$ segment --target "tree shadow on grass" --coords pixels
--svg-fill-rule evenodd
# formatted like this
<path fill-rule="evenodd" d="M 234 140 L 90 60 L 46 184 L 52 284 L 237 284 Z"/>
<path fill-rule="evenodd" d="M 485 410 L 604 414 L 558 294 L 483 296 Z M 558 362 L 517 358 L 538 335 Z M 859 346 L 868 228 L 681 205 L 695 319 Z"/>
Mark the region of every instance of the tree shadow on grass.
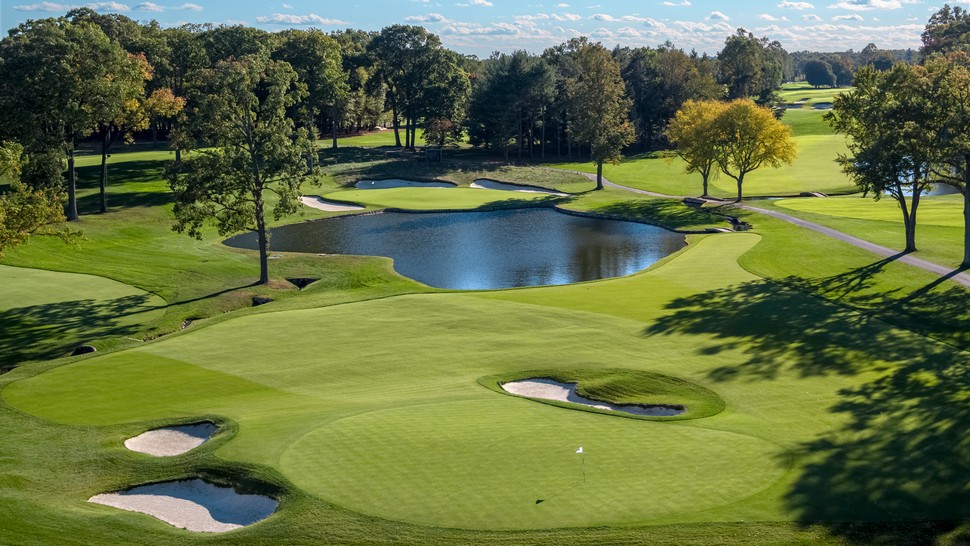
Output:
<path fill-rule="evenodd" d="M 141 294 L 106 300 L 87 299 L 15 308 L 0 312 L 0 372 L 9 370 L 25 360 L 55 358 L 64 356 L 79 343 L 100 337 L 129 335 L 138 329 L 138 322 L 125 319 L 157 308 L 148 304 L 151 295 Z"/>
<path fill-rule="evenodd" d="M 710 227 L 730 227 L 730 223 L 721 215 L 714 214 L 706 210 L 687 206 L 677 200 L 665 199 L 651 199 L 649 200 L 628 200 L 615 203 L 595 209 L 594 212 L 662 225 L 670 229 L 680 229 L 684 230 L 699 229 Z"/>
<path fill-rule="evenodd" d="M 846 415 L 846 424 L 800 446 L 801 472 L 784 500 L 802 525 L 822 525 L 832 534 L 860 544 L 932 544 L 944 537 L 957 542 L 970 540 L 970 436 L 970 357 L 954 345 L 967 338 L 970 295 L 960 287 L 946 288 L 935 282 L 909 293 L 881 290 L 875 278 L 893 258 L 889 258 L 841 275 L 820 279 L 787 278 L 783 282 L 755 281 L 673 301 L 668 306 L 671 313 L 644 330 L 645 336 L 683 333 L 713 336 L 716 342 L 699 350 L 705 354 L 740 349 L 746 360 L 710 371 L 713 381 L 776 379 L 781 372 L 802 376 L 845 375 L 881 370 L 880 377 L 841 391 L 830 412 Z M 890 327 L 880 316 L 913 330 L 947 339 L 950 345 Z M 944 328 L 957 332 L 947 337 Z M 878 309 L 871 314 L 859 309 Z"/>

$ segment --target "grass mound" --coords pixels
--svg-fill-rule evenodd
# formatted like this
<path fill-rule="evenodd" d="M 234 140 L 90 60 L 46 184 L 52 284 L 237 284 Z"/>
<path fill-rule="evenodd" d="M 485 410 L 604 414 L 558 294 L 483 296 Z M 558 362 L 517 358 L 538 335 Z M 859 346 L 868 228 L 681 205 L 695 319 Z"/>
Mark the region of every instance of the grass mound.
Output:
<path fill-rule="evenodd" d="M 535 401 L 573 409 L 648 420 L 675 420 L 698 419 L 718 414 L 725 409 L 726 405 L 723 399 L 711 390 L 683 379 L 653 372 L 625 369 L 583 369 L 561 370 L 546 369 L 483 377 L 478 380 L 480 384 L 494 391 L 506 394 L 501 385 L 508 382 L 541 378 L 576 384 L 576 393 L 583 397 L 616 405 L 667 406 L 682 406 L 687 409 L 684 413 L 674 416 L 645 416 L 599 409 L 580 404 L 534 398 Z"/>

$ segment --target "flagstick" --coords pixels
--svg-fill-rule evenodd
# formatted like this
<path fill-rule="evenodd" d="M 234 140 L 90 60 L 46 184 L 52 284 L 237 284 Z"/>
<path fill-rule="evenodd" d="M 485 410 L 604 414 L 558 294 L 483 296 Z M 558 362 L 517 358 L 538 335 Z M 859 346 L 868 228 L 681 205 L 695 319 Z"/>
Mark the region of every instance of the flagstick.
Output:
<path fill-rule="evenodd" d="M 582 469 L 583 481 L 584 485 L 586 483 L 585 462 L 585 453 L 581 453 L 581 465 Z"/>

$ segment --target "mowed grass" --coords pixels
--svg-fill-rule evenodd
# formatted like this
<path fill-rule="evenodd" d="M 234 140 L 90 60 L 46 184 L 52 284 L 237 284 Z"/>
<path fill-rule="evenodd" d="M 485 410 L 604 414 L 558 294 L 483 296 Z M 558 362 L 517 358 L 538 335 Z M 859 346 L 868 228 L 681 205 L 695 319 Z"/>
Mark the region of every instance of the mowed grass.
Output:
<path fill-rule="evenodd" d="M 351 136 L 338 136 L 338 147 L 342 146 L 351 147 L 361 147 L 370 148 L 395 146 L 395 140 L 394 131 L 391 127 L 387 129 L 377 130 L 363 134 Z M 425 146 L 424 135 L 424 131 L 419 129 L 417 132 L 416 146 Z M 321 138 L 317 143 L 318 147 L 323 148 L 327 148 L 331 146 L 332 140 L 328 138 Z M 404 128 L 400 132 L 401 143 L 404 144 L 405 140 Z"/>
<path fill-rule="evenodd" d="M 806 192 L 820 192 L 828 194 L 853 193 L 857 189 L 842 172 L 836 161 L 839 153 L 845 153 L 847 149 L 844 138 L 834 134 L 822 118 L 823 112 L 813 111 L 788 111 L 782 120 L 793 127 L 793 134 L 797 149 L 797 157 L 792 165 L 784 165 L 776 169 L 764 167 L 746 175 L 743 190 L 744 197 L 771 196 L 791 196 Z M 702 191 L 702 179 L 698 174 L 685 174 L 683 161 L 669 153 L 650 153 L 624 159 L 619 165 L 604 165 L 604 177 L 617 184 L 669 195 L 700 195 Z M 737 196 L 736 181 L 720 173 L 710 181 L 709 193 L 714 197 L 732 198 Z M 555 164 L 557 168 L 591 173 L 595 172 L 595 164 L 579 162 Z"/>
<path fill-rule="evenodd" d="M 821 103 L 830 104 L 834 101 L 835 97 L 843 93 L 851 92 L 854 88 L 830 88 L 828 87 L 816 88 L 806 82 L 799 82 L 797 83 L 789 83 L 783 85 L 779 95 L 784 102 L 788 104 L 801 104 L 803 109 L 814 109 L 814 105 Z"/>
<path fill-rule="evenodd" d="M 214 316 L 176 335 L 130 349 L 76 361 L 33 362 L 0 378 L 0 541 L 19 544 L 150 542 L 154 544 L 217 543 L 599 544 L 626 543 L 726 544 L 917 543 L 966 540 L 965 468 L 968 378 L 965 368 L 970 303 L 964 288 L 767 217 L 726 208 L 755 225 L 756 233 L 689 236 L 690 246 L 639 275 L 577 285 L 465 294 L 436 294 L 392 273 L 387 259 L 282 255 L 272 264 L 273 277 L 318 275 L 323 279 L 304 290 L 269 288 L 273 304 Z M 108 215 L 84 217 L 91 251 L 61 263 L 47 240 L 16 251 L 17 262 L 101 272 L 135 285 L 153 284 L 186 307 L 216 300 L 229 309 L 239 309 L 215 295 L 254 264 L 252 254 L 225 250 L 213 233 L 200 243 L 162 229 L 168 203 L 145 204 L 133 198 L 129 217 L 121 206 Z M 663 373 L 713 390 L 727 405 L 714 417 L 675 423 L 652 423 L 554 407 L 491 392 L 476 382 L 482 376 L 538 370 L 607 370 L 618 368 Z M 147 517 L 86 503 L 93 494 L 141 483 L 202 474 L 234 482 L 262 481 L 283 501 L 276 515 L 252 527 L 219 536 L 193 535 Z M 195 452 L 172 459 L 156 459 L 124 450 L 122 440 L 157 425 L 206 417 L 222 422 L 225 432 Z M 712 212 L 695 213 L 678 203 L 606 191 L 565 198 L 561 205 L 701 227 Z M 129 240 L 130 271 L 111 240 L 156 220 L 159 226 Z M 492 206 L 485 198 L 466 199 L 448 190 L 432 198 L 441 206 Z M 145 175 L 144 186 L 112 187 L 152 198 L 157 175 Z M 178 277 L 169 258 L 198 277 Z M 247 299 L 251 287 L 226 292 Z"/>
<path fill-rule="evenodd" d="M 888 196 L 875 202 L 871 197 L 847 196 L 824 199 L 791 199 L 776 201 L 764 205 L 835 229 L 878 244 L 901 251 L 905 246 L 905 235 L 902 214 L 896 201 Z M 963 259 L 963 196 L 957 195 L 922 197 L 917 214 L 918 222 L 916 236 L 918 256 L 930 261 L 956 267 Z"/>
<path fill-rule="evenodd" d="M 138 326 L 158 320 L 164 313 L 165 301 L 157 296 L 116 281 L 94 276 L 12 267 L 0 265 L 0 276 L 3 280 L 3 297 L 0 301 L 0 328 L 3 332 L 0 342 L 0 353 L 5 354 L 0 369 L 25 359 L 38 357 L 55 358 L 65 356 L 80 342 L 94 343 L 104 349 L 112 338 L 122 337 L 137 330 Z"/>
<path fill-rule="evenodd" d="M 782 521 L 832 499 L 823 495 L 805 507 L 785 497 L 810 472 L 797 461 L 813 452 L 805 447 L 822 434 L 839 444 L 851 437 L 849 416 L 832 411 L 847 388 L 859 387 L 912 364 L 928 370 L 960 360 L 965 353 L 802 293 L 762 281 L 737 265 L 737 260 L 760 242 L 756 234 L 695 237 L 689 249 L 646 273 L 611 281 L 477 294 L 412 295 L 322 308 L 241 317 L 150 345 L 65 366 L 8 384 L 2 399 L 19 410 L 56 423 L 104 427 L 104 445 L 119 446 L 127 433 L 167 420 L 215 414 L 238 425 L 238 434 L 213 452 L 221 460 L 247 468 L 273 468 L 302 492 L 356 512 L 411 524 L 474 529 L 536 529 L 580 526 L 721 521 Z M 492 392 L 476 382 L 481 376 L 538 369 L 617 368 L 662 372 L 713 389 L 727 402 L 727 410 L 711 418 L 675 423 L 652 423 L 553 407 Z M 774 366 L 773 376 L 740 381 L 724 370 L 752 368 L 757 337 L 808 323 L 827 326 L 797 338 L 771 337 L 780 346 L 759 363 Z M 82 506 L 86 496 L 115 483 L 108 468 L 61 488 L 70 505 Z M 694 322 L 693 314 L 707 315 L 706 296 L 718 301 L 717 309 L 757 305 L 748 320 L 729 324 Z M 93 506 L 71 516 L 78 520 L 106 516 L 138 528 L 145 517 Z M 299 515 L 285 504 L 269 523 L 233 533 L 236 540 L 259 540 L 263 529 Z M 955 518 L 963 515 L 960 504 L 931 514 L 912 503 L 913 516 Z M 886 513 L 841 504 L 844 517 L 885 518 Z M 165 467 L 133 467 L 133 480 L 159 478 Z M 831 361 L 828 373 L 805 367 L 821 354 Z M 153 539 L 176 533 L 145 524 Z M 757 319 L 761 312 L 778 307 L 772 320 Z M 837 370 L 842 361 L 854 363 L 851 373 Z M 581 444 L 587 453 L 584 463 L 574 452 Z M 581 484 L 583 464 L 587 465 L 587 482 Z"/>

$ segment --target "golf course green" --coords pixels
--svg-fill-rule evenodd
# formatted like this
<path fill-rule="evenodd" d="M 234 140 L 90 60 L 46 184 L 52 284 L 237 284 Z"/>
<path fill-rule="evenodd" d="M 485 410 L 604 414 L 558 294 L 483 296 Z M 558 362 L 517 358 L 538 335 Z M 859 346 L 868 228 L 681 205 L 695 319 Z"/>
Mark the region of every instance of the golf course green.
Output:
<path fill-rule="evenodd" d="M 687 234 L 688 247 L 631 276 L 570 285 L 467 292 L 433 289 L 397 275 L 386 258 L 273 252 L 270 285 L 255 287 L 255 253 L 226 247 L 213 229 L 197 240 L 171 232 L 171 208 L 159 170 L 169 153 L 137 148 L 113 154 L 108 214 L 81 214 L 85 238 L 77 250 L 46 238 L 7 252 L 0 267 L 3 323 L 24 333 L 4 338 L 21 363 L 0 380 L 0 544 L 106 543 L 551 544 L 674 543 L 683 544 L 959 542 L 968 536 L 964 429 L 970 424 L 966 290 L 933 275 L 760 214 L 726 207 L 691 209 L 678 202 L 611 189 L 585 193 L 593 184 L 578 175 L 551 171 L 549 188 L 570 188 L 566 197 L 467 188 L 489 166 L 468 155 L 416 170 L 420 179 L 439 178 L 460 184 L 452 189 L 354 190 L 350 181 L 361 174 L 406 172 L 410 164 L 361 150 L 328 151 L 327 175 L 307 192 L 376 209 L 474 210 L 543 205 L 633 219 L 694 232 L 727 225 L 720 213 L 736 215 L 755 226 L 752 233 Z M 272 496 L 280 502 L 277 512 L 261 522 L 222 534 L 195 534 L 140 514 L 87 502 L 92 496 L 143 484 L 197 477 Z M 699 411 L 682 419 L 632 418 L 513 396 L 493 388 L 498 382 L 538 376 L 578 382 L 582 392 L 630 404 L 652 394 Z M 863 233 L 895 221 L 886 204 L 848 198 L 780 200 L 769 205 Z M 124 440 L 156 427 L 206 420 L 218 423 L 221 432 L 196 450 L 159 459 L 125 449 Z M 750 187 L 767 194 L 847 189 L 845 178 L 809 177 L 797 167 Z M 629 162 L 631 178 L 653 169 L 668 175 L 636 186 L 686 194 L 663 158 Z M 959 206 L 951 197 L 925 201 L 927 221 L 941 229 L 958 230 Z M 801 154 L 834 157 L 832 135 L 809 134 L 815 122 L 802 120 Z M 82 213 L 90 212 L 97 186 L 95 155 L 80 162 Z M 506 182 L 541 184 L 542 169 L 503 167 Z M 68 348 L 84 341 L 100 346 L 95 355 L 67 357 Z M 337 214 L 309 209 L 280 223 Z M 286 278 L 318 279 L 300 290 Z M 274 300 L 254 308 L 254 296 Z"/>

